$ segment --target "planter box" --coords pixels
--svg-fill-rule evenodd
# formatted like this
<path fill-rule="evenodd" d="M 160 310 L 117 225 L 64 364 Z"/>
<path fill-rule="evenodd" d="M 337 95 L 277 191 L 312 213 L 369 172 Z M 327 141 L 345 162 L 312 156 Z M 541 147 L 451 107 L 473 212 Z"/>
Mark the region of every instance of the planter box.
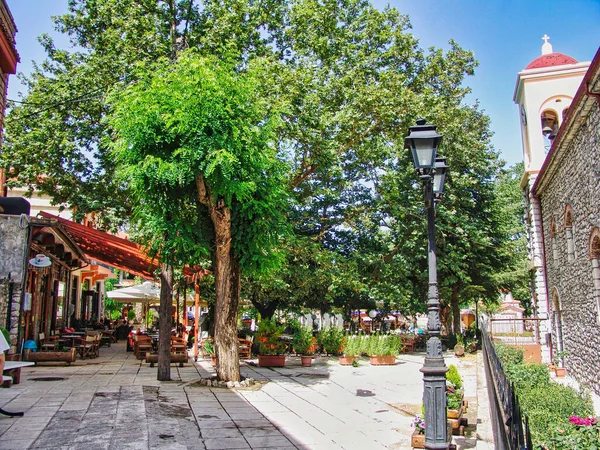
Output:
<path fill-rule="evenodd" d="M 419 434 L 417 430 L 413 430 L 411 437 L 411 446 L 418 449 L 425 448 L 425 434 Z M 450 443 L 452 439 L 452 432 L 451 425 L 452 424 L 448 423 L 447 433 L 447 437 L 449 445 L 448 450 L 456 450 L 456 446 L 454 444 Z"/>
<path fill-rule="evenodd" d="M 370 359 L 370 364 L 373 365 L 394 365 L 396 360 L 396 356 L 392 355 L 388 356 L 371 356 Z"/>
<path fill-rule="evenodd" d="M 259 355 L 258 359 L 259 361 L 259 367 L 285 367 L 285 355 Z"/>
<path fill-rule="evenodd" d="M 340 365 L 346 365 L 344 366 L 351 365 L 352 365 L 356 358 L 355 356 L 341 356 L 340 355 L 339 360 Z"/>
<path fill-rule="evenodd" d="M 75 361 L 76 356 L 75 351 L 77 349 L 73 348 L 69 351 L 63 352 L 52 351 L 46 352 L 32 352 L 29 350 L 26 351 L 25 358 L 26 361 L 36 362 L 64 362 L 68 365 Z"/>
<path fill-rule="evenodd" d="M 425 434 L 421 434 L 416 430 L 414 430 L 411 436 L 411 446 L 414 448 L 425 448 Z"/>
<path fill-rule="evenodd" d="M 457 410 L 453 409 L 448 409 L 447 412 L 447 418 L 450 419 L 458 419 L 462 416 L 463 412 L 463 408 L 461 406 L 461 408 Z"/>

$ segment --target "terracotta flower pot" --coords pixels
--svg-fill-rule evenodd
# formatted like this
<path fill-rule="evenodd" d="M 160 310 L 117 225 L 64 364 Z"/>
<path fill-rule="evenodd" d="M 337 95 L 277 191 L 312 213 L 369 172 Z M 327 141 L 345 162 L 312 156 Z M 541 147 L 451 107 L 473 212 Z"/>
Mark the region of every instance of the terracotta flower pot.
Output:
<path fill-rule="evenodd" d="M 370 359 L 370 364 L 373 365 L 394 365 L 396 360 L 396 356 L 392 355 L 387 355 L 389 356 L 371 356 Z"/>
<path fill-rule="evenodd" d="M 258 360 L 259 358 L 259 367 L 285 367 L 285 355 L 259 355 Z"/>
<path fill-rule="evenodd" d="M 308 355 L 302 355 L 301 358 L 301 363 L 302 367 L 310 367 L 312 363 L 312 356 Z"/>
<path fill-rule="evenodd" d="M 411 436 L 411 446 L 414 448 L 425 448 L 425 434 L 421 434 L 417 431 L 419 430 L 414 430 Z"/>
<path fill-rule="evenodd" d="M 352 365 L 356 358 L 355 356 L 341 356 L 340 355 L 339 360 L 340 365 Z"/>
<path fill-rule="evenodd" d="M 455 344 L 454 350 L 455 356 L 462 357 L 460 356 L 464 356 L 465 350 L 465 349 L 464 345 L 458 344 L 456 346 Z"/>
<path fill-rule="evenodd" d="M 216 355 L 211 355 L 211 365 L 214 367 L 216 367 Z"/>
<path fill-rule="evenodd" d="M 566 368 L 562 367 L 557 367 L 553 370 L 555 370 L 556 377 L 565 377 L 566 375 Z"/>

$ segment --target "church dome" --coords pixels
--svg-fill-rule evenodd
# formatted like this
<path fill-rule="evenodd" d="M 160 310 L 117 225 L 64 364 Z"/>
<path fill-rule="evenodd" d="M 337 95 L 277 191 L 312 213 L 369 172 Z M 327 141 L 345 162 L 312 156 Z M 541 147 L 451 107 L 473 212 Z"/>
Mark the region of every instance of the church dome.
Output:
<path fill-rule="evenodd" d="M 532 61 L 526 66 L 525 70 L 541 68 L 555 66 L 570 64 L 576 64 L 579 62 L 571 57 L 562 53 L 556 52 L 551 53 L 543 54 L 539 56 Z"/>

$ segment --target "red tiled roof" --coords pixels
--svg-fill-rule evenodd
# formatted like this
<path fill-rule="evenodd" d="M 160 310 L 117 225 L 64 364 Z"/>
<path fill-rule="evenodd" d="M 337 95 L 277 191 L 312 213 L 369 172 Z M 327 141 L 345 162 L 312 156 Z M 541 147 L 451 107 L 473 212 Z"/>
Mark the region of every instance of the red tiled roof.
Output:
<path fill-rule="evenodd" d="M 570 64 L 577 64 L 577 60 L 569 56 L 562 53 L 556 52 L 552 52 L 554 53 L 544 54 L 536 58 L 526 66 L 525 70 L 540 68 L 563 65 Z"/>
<path fill-rule="evenodd" d="M 64 229 L 72 238 L 75 242 L 83 251 L 89 259 L 101 262 L 105 264 L 128 272 L 134 275 L 140 276 L 146 279 L 155 279 L 153 272 L 158 268 L 158 261 L 149 258 L 139 245 L 127 240 L 115 236 L 71 221 L 46 212 L 38 213 L 44 218 L 57 220 Z"/>

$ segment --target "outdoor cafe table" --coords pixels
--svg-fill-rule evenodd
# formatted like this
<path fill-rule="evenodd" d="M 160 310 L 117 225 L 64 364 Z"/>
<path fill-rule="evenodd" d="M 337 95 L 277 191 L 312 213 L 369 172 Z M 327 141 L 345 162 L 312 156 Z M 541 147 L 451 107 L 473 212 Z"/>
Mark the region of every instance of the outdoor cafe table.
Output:
<path fill-rule="evenodd" d="M 64 334 L 60 335 L 59 340 L 59 342 L 62 342 L 65 346 L 66 347 L 72 348 L 74 345 L 75 339 L 84 339 L 85 337 L 85 333 L 72 333 L 68 334 Z"/>

